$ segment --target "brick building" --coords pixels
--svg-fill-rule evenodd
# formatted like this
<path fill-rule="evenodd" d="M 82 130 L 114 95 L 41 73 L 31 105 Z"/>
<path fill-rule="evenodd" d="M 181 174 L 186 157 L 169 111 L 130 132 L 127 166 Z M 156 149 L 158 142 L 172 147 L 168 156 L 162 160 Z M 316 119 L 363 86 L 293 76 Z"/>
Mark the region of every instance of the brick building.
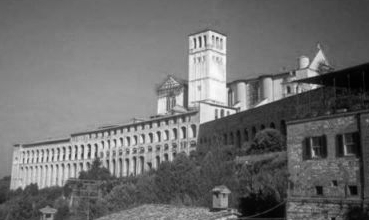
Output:
<path fill-rule="evenodd" d="M 287 122 L 287 138 L 288 168 L 290 176 L 289 183 L 287 209 L 287 219 L 322 219 L 337 220 L 342 219 L 350 206 L 368 207 L 369 203 L 369 113 L 369 101 L 367 94 L 369 82 L 367 74 L 369 69 L 369 65 L 365 64 L 306 80 L 299 81 L 319 84 L 332 88 L 336 91 L 333 97 L 334 108 L 329 110 L 323 115 L 313 115 L 305 118 Z M 339 93 L 341 97 L 337 98 Z"/>

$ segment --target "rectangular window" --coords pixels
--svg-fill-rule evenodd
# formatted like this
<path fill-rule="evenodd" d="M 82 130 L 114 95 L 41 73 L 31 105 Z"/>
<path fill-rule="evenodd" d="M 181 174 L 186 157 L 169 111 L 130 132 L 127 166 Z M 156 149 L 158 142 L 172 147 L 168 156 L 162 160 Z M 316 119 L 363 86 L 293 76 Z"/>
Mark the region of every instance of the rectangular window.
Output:
<path fill-rule="evenodd" d="M 323 195 L 323 187 L 321 186 L 317 186 L 315 187 L 316 193 L 316 195 Z"/>
<path fill-rule="evenodd" d="M 303 148 L 303 159 L 306 160 L 311 159 L 315 159 L 326 158 L 327 156 L 327 150 L 326 137 L 327 136 L 324 135 L 320 136 L 308 137 L 304 139 Z"/>
<path fill-rule="evenodd" d="M 358 194 L 358 189 L 356 185 L 349 185 L 348 187 L 349 191 L 349 195 L 352 196 L 357 196 Z"/>
<path fill-rule="evenodd" d="M 336 136 L 336 153 L 338 157 L 347 156 L 359 156 L 360 150 L 359 146 L 360 146 L 359 132 L 354 132 L 353 133 L 349 133 L 339 134 Z"/>

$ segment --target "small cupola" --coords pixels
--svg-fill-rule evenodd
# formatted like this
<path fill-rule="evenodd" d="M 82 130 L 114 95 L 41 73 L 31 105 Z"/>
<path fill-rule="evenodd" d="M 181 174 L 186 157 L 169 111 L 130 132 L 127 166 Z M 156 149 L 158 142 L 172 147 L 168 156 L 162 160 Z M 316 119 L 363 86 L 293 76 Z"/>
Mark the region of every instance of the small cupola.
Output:
<path fill-rule="evenodd" d="M 212 210 L 215 211 L 224 210 L 228 209 L 228 200 L 229 194 L 232 192 L 224 185 L 219 185 L 221 186 L 217 186 L 212 189 L 212 200 L 213 198 L 212 206 Z"/>

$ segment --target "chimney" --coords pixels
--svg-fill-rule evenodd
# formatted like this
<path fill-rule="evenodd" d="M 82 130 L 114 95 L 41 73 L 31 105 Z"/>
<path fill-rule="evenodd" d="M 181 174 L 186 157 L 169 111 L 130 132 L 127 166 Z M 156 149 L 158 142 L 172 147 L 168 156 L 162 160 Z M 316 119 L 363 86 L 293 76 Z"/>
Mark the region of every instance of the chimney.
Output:
<path fill-rule="evenodd" d="M 299 64 L 298 68 L 301 69 L 303 69 L 308 68 L 308 67 L 310 63 L 310 61 L 308 57 L 306 56 L 301 56 L 297 59 L 299 60 L 298 66 Z"/>

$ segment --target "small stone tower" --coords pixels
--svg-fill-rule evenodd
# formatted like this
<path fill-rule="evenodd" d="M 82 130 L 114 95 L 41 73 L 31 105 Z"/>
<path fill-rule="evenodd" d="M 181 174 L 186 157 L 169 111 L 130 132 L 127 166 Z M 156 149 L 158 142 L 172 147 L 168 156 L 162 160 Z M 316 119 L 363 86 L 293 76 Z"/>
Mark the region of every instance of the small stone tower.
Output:
<path fill-rule="evenodd" d="M 51 206 L 47 206 L 41 209 L 40 208 L 41 215 L 41 219 L 39 220 L 54 220 L 54 215 L 56 214 L 57 210 L 53 208 L 49 207 Z"/>
<path fill-rule="evenodd" d="M 214 211 L 224 210 L 228 209 L 228 199 L 229 195 L 231 192 L 226 186 L 222 185 L 218 186 L 216 186 L 216 187 L 212 189 L 213 200 L 213 204 L 212 209 Z"/>
<path fill-rule="evenodd" d="M 189 99 L 188 103 L 189 107 L 194 107 L 198 106 L 198 102 L 201 101 L 222 105 L 227 105 L 226 71 L 226 36 L 217 32 L 210 30 L 206 30 L 201 32 L 193 34 L 189 36 L 189 75 L 188 81 L 189 85 L 188 98 Z"/>

